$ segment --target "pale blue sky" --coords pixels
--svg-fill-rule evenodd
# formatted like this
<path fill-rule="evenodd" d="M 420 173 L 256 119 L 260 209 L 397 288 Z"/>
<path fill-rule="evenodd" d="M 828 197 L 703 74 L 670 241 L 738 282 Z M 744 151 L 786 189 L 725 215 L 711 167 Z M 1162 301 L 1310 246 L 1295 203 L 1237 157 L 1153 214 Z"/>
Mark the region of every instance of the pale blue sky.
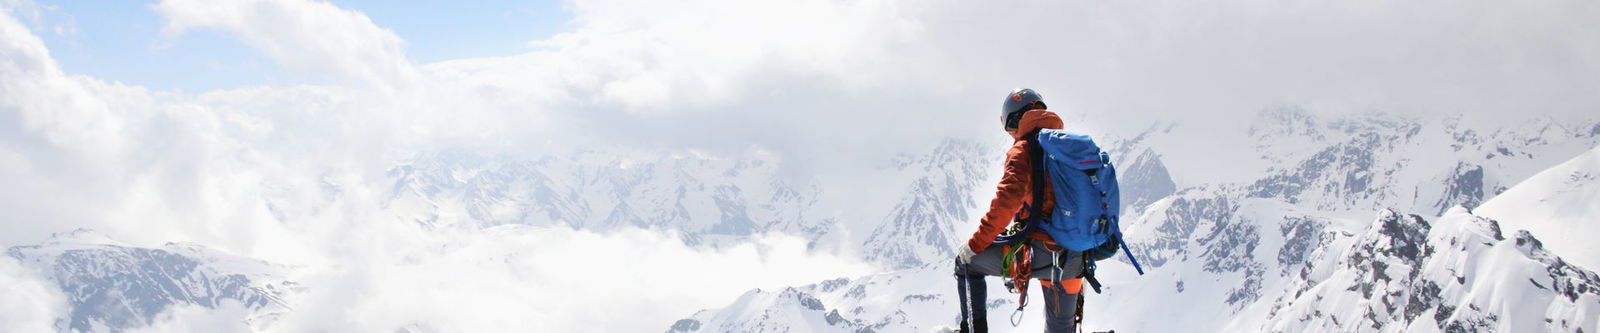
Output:
<path fill-rule="evenodd" d="M 292 83 L 298 78 L 284 73 L 271 61 L 261 56 L 247 45 L 219 31 L 208 29 L 193 29 L 175 38 L 161 35 L 162 18 L 149 8 L 155 1 L 40 0 L 41 18 L 29 25 L 46 43 L 64 71 L 156 89 L 180 89 L 191 94 L 215 89 L 270 84 Z M 518 54 L 529 50 L 528 41 L 543 39 L 563 30 L 571 15 L 558 0 L 515 1 L 503 0 L 473 1 L 410 1 L 348 0 L 332 2 L 338 6 L 363 12 L 379 26 L 389 29 L 406 41 L 408 57 L 414 62 L 425 63 L 461 58 Z"/>

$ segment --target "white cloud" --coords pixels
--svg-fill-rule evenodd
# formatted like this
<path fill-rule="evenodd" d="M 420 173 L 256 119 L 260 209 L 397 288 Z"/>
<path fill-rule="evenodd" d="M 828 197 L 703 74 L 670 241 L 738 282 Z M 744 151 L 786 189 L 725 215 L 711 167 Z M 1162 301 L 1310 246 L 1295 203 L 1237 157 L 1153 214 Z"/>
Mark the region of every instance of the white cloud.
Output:
<path fill-rule="evenodd" d="M 312 76 L 326 75 L 379 89 L 389 89 L 410 84 L 415 79 L 416 71 L 404 54 L 404 41 L 388 30 L 377 26 L 364 14 L 335 6 L 327 2 L 307 0 L 237 0 L 221 1 L 163 0 L 152 8 L 165 18 L 164 33 L 171 35 L 181 34 L 189 30 L 207 28 L 218 29 L 238 37 L 270 58 L 300 73 Z"/>
<path fill-rule="evenodd" d="M 788 76 L 807 76 L 828 84 L 840 84 L 859 89 L 873 83 L 883 82 L 888 71 L 906 69 L 891 63 L 892 48 L 918 31 L 918 26 L 905 21 L 897 3 L 881 1 L 695 1 L 672 3 L 637 1 L 579 1 L 572 4 L 578 29 L 533 45 L 553 48 L 563 61 L 609 78 L 596 83 L 593 100 L 612 103 L 634 112 L 680 112 L 772 94 L 777 87 L 762 85 L 760 81 Z"/>
<path fill-rule="evenodd" d="M 661 329 L 701 308 L 721 306 L 753 287 L 773 288 L 867 273 L 870 268 L 853 259 L 807 253 L 806 240 L 782 235 L 757 236 L 744 244 L 718 250 L 690 248 L 676 237 L 649 230 L 627 229 L 605 234 L 561 228 L 535 228 L 511 226 L 477 231 L 425 231 L 385 227 L 362 229 L 370 235 L 347 238 L 346 259 L 300 278 L 311 290 L 290 300 L 298 307 L 281 318 L 273 327 L 288 331 L 393 331 L 407 326 L 440 331 L 491 331 L 512 328 L 536 328 L 555 331 L 649 331 Z"/>
<path fill-rule="evenodd" d="M 1600 33 L 1586 22 L 1600 11 L 1575 0 L 1521 4 L 1482 1 L 1459 4 L 1438 1 L 1400 4 L 1384 2 L 1290 3 L 1244 0 L 1204 5 L 1178 2 L 1141 5 L 1041 2 L 1002 5 L 964 2 L 834 1 L 694 1 L 666 3 L 625 0 L 572 1 L 573 30 L 532 44 L 539 50 L 509 57 L 452 60 L 423 66 L 421 77 L 372 73 L 412 73 L 401 40 L 360 13 L 313 1 L 227 1 L 202 3 L 170 0 L 155 7 L 168 19 L 168 31 L 213 27 L 234 33 L 286 65 L 408 88 L 359 106 L 357 119 L 395 122 L 395 130 L 377 136 L 425 142 L 443 138 L 503 147 L 542 143 L 560 145 L 599 143 L 736 152 L 755 144 L 815 165 L 811 173 L 847 173 L 856 161 L 919 148 L 945 136 L 998 138 L 993 113 L 998 96 L 1018 85 L 1040 88 L 1059 111 L 1096 120 L 1084 126 L 1142 129 L 1152 120 L 1171 119 L 1228 126 L 1268 105 L 1303 104 L 1322 111 L 1461 112 L 1488 117 L 1530 114 L 1587 115 L 1600 100 L 1587 92 L 1600 84 L 1600 65 L 1585 61 L 1600 45 Z"/>
<path fill-rule="evenodd" d="M 335 166 L 361 171 L 362 161 L 376 162 L 383 149 L 366 149 L 387 139 L 385 122 L 373 121 L 351 99 L 340 96 L 341 89 L 308 87 L 262 88 L 252 95 L 249 90 L 208 93 L 195 98 L 62 73 L 41 40 L 10 15 L 0 15 L 0 78 L 0 134 L 0 177 L 8 186 L 0 190 L 6 232 L 0 234 L 0 247 L 37 242 L 50 233 L 86 226 L 118 235 L 138 245 L 185 239 L 240 246 L 232 250 L 247 250 L 278 226 L 260 203 L 263 182 L 316 176 Z"/>
<path fill-rule="evenodd" d="M 31 0 L 0 0 L 0 11 L 20 16 L 32 22 L 37 26 L 41 16 L 41 8 L 38 4 Z"/>
<path fill-rule="evenodd" d="M 66 300 L 55 285 L 48 280 L 42 278 L 9 256 L 0 256 L 0 331 L 11 332 L 43 332 L 56 331 L 56 321 L 66 319 Z"/>
<path fill-rule="evenodd" d="M 849 172 L 852 162 L 910 149 L 944 136 L 1001 137 L 993 113 L 1003 93 L 1026 85 L 1043 91 L 1053 107 L 1095 130 L 1141 130 L 1156 120 L 1182 121 L 1227 131 L 1265 106 L 1303 104 L 1316 112 L 1467 113 L 1470 117 L 1587 116 L 1600 104 L 1600 95 L 1586 93 L 1600 86 L 1600 64 L 1590 61 L 1600 48 L 1600 29 L 1591 23 L 1600 10 L 1582 1 L 1509 2 L 1281 2 L 1245 0 L 1203 4 L 1182 2 L 1126 4 L 1065 1 L 1015 3 L 859 1 L 695 1 L 666 3 L 620 0 L 572 1 L 574 30 L 534 44 L 545 49 L 512 57 L 448 61 L 424 66 L 450 86 L 480 93 L 490 106 L 487 117 L 524 121 L 538 130 L 520 132 L 512 126 L 504 136 L 572 137 L 646 145 L 736 151 L 754 144 L 824 166 L 822 173 Z"/>
<path fill-rule="evenodd" d="M 0 78 L 0 108 L 0 149 L 4 150 L 4 169 L 0 171 L 10 185 L 0 196 L 6 199 L 8 221 L 15 221 L 17 232 L 0 236 L 0 244 L 8 244 L 17 233 L 44 232 L 40 221 L 79 223 L 92 218 L 96 213 L 76 211 L 65 206 L 67 202 L 77 199 L 94 201 L 107 195 L 78 189 L 116 181 L 121 172 L 97 162 L 115 159 L 128 147 L 123 117 L 117 116 L 84 84 L 85 80 L 64 75 L 50 56 L 42 41 L 11 15 L 0 15 Z"/>
<path fill-rule="evenodd" d="M 229 300 L 224 300 L 214 308 L 209 308 L 196 305 L 179 305 L 171 307 L 156 316 L 148 326 L 135 328 L 128 331 L 133 333 L 156 332 L 250 332 L 255 331 L 242 319 L 250 316 L 250 310 L 237 301 Z"/>

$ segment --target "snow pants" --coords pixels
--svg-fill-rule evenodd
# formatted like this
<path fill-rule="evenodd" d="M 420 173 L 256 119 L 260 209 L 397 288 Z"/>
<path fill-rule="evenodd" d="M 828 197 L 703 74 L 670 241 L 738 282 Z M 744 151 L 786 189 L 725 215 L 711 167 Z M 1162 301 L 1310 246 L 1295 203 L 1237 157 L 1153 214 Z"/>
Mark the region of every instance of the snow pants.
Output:
<path fill-rule="evenodd" d="M 1058 258 L 1046 250 L 1043 241 L 1030 240 L 1026 243 L 1035 251 L 1032 262 L 1032 277 L 1040 280 L 1041 293 L 1030 293 L 1030 299 L 1041 295 L 1045 302 L 1046 321 L 1045 332 L 1072 332 L 1076 329 L 1074 321 L 1078 299 L 1081 295 L 1081 280 L 1074 279 L 1081 275 L 1083 265 L 1081 252 L 1062 250 Z M 961 309 L 961 322 L 959 326 L 962 332 L 987 332 L 986 284 L 985 276 L 1002 276 L 1003 245 L 992 245 L 976 255 L 969 264 L 956 263 L 955 276 L 958 283 L 958 292 Z"/>

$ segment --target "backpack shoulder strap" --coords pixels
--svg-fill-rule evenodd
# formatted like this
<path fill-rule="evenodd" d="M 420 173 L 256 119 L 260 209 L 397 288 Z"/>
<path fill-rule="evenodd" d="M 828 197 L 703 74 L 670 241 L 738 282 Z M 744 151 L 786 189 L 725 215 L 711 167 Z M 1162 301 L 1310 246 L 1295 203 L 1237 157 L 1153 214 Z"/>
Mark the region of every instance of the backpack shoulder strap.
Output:
<path fill-rule="evenodd" d="M 1045 216 L 1041 207 L 1045 197 L 1045 187 L 1049 186 L 1048 175 L 1046 171 L 1047 160 L 1036 131 L 1029 135 L 1029 139 L 1026 144 L 1026 151 L 1029 155 L 1031 166 L 1030 185 L 1032 192 L 1032 200 L 1028 205 L 1030 223 L 1037 224 L 1043 222 L 1042 220 Z"/>

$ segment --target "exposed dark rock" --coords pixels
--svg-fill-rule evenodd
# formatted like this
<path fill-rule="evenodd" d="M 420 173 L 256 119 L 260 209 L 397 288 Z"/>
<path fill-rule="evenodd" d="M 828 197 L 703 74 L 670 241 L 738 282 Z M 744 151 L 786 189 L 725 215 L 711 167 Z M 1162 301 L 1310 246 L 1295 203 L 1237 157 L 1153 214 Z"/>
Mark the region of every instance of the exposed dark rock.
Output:
<path fill-rule="evenodd" d="M 1436 214 L 1442 214 L 1451 207 L 1459 205 L 1471 209 L 1479 205 L 1485 197 L 1484 185 L 1484 169 L 1480 166 L 1460 163 L 1455 168 L 1450 179 L 1446 180 L 1446 188 L 1440 199 L 1434 205 L 1437 209 Z"/>

